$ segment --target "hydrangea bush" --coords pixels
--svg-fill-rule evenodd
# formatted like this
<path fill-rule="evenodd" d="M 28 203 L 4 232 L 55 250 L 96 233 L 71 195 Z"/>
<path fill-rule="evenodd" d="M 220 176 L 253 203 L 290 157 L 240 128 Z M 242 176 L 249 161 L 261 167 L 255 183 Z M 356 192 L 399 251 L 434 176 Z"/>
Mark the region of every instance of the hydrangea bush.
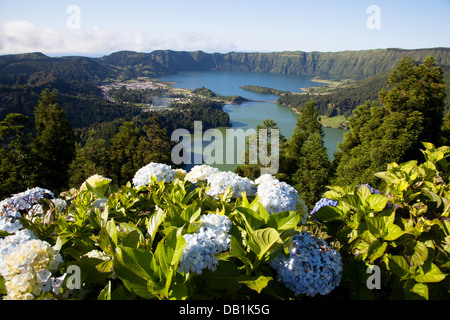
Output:
<path fill-rule="evenodd" d="M 319 202 L 314 210 L 314 218 L 322 222 L 322 226 L 334 240 L 341 244 L 340 253 L 345 259 L 344 264 L 350 270 L 378 267 L 381 273 L 379 286 L 385 290 L 370 290 L 364 284 L 368 280 L 361 277 L 358 273 L 344 274 L 346 286 L 360 286 L 363 290 L 359 291 L 357 297 L 374 298 L 378 297 L 398 299 L 445 299 L 450 297 L 450 279 L 448 275 L 450 271 L 450 207 L 449 168 L 450 147 L 445 146 L 438 148 L 429 143 L 424 143 L 423 154 L 426 162 L 420 163 L 415 160 L 400 164 L 392 163 L 387 166 L 387 171 L 375 174 L 382 182 L 383 192 L 367 185 L 350 186 L 346 188 L 334 186 L 324 194 L 324 199 Z"/>
<path fill-rule="evenodd" d="M 450 236 L 449 147 L 436 148 L 426 143 L 425 162 L 420 164 L 416 161 L 389 165 L 387 171 L 376 174 L 382 182 L 379 189 L 363 184 L 346 188 L 331 186 L 309 214 L 302 210 L 298 195 L 292 187 L 269 175 L 264 175 L 253 181 L 204 165 L 195 167 L 189 172 L 164 165 L 150 164 L 137 172 L 133 181 L 118 187 L 109 179 L 98 175 L 91 176 L 77 189 L 68 190 L 57 197 L 49 190 L 36 188 L 14 195 L 0 202 L 0 293 L 4 299 L 273 299 L 379 298 L 426 299 L 449 297 Z M 369 289 L 367 269 L 377 265 L 381 271 L 381 290 Z M 80 284 L 74 288 L 73 280 Z"/>
<path fill-rule="evenodd" d="M 195 167 L 189 172 L 161 164 L 151 163 L 136 172 L 131 182 L 119 187 L 108 178 L 98 175 L 91 176 L 78 188 L 62 193 L 57 199 L 51 191 L 40 188 L 31 189 L 0 202 L 2 227 L 0 235 L 0 292 L 4 299 L 160 299 L 280 298 L 299 299 L 308 294 L 297 290 L 283 279 L 290 267 L 274 262 L 288 255 L 300 232 L 304 235 L 305 213 L 297 207 L 298 195 L 293 188 L 267 174 L 254 181 L 204 165 Z M 318 282 L 312 285 L 334 287 L 338 285 L 337 276 L 326 283 L 329 275 L 324 267 L 316 272 Z M 74 288 L 69 283 L 79 276 L 80 287 Z M 72 274 L 73 266 L 80 270 L 79 274 Z M 300 274 L 296 279 L 300 282 L 305 281 Z"/>

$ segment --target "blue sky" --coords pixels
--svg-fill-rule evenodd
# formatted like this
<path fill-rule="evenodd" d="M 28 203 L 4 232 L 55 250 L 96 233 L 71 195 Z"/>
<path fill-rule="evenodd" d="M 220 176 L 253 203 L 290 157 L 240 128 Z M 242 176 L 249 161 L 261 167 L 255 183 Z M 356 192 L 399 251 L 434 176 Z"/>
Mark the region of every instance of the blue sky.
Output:
<path fill-rule="evenodd" d="M 52 55 L 79 54 L 100 55 L 122 50 L 148 52 L 158 49 L 187 50 L 202 50 L 208 52 L 251 51 L 333 51 L 370 49 L 394 47 L 403 48 L 450 47 L 450 0 L 406 1 L 364 0 L 320 1 L 286 0 L 271 1 L 263 0 L 179 0 L 159 1 L 129 0 L 125 1 L 103 0 L 0 0 L 0 54 L 37 51 Z M 366 11 L 373 4 L 379 11 Z"/>

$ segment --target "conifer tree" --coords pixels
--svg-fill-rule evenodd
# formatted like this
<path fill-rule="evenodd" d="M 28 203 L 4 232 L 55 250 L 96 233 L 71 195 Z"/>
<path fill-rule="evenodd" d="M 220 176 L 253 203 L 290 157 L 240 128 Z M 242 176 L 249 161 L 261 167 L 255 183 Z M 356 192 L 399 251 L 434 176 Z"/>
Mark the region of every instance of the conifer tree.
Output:
<path fill-rule="evenodd" d="M 58 104 L 57 95 L 55 90 L 46 89 L 42 91 L 38 105 L 34 111 L 35 135 L 31 141 L 31 151 L 36 163 L 35 171 L 36 185 L 58 192 L 67 186 L 68 178 L 68 168 L 74 156 L 76 138 L 69 122 L 66 118 L 66 113 Z"/>
<path fill-rule="evenodd" d="M 419 159 L 421 155 L 422 142 L 429 142 L 440 146 L 445 92 L 446 87 L 443 78 L 442 70 L 435 66 L 433 57 L 427 58 L 423 64 L 416 66 L 412 58 L 406 57 L 399 62 L 397 67 L 391 74 L 387 83 L 387 88 L 380 91 L 379 96 L 380 103 L 368 103 L 357 108 L 349 120 L 350 132 L 346 134 L 335 159 L 336 176 L 334 184 L 345 185 L 363 183 L 368 183 L 375 187 L 380 183 L 373 174 L 385 170 L 388 163 Z"/>
<path fill-rule="evenodd" d="M 144 126 L 142 130 L 137 127 L 133 122 L 125 122 L 120 128 L 118 133 L 111 140 L 108 150 L 110 164 L 106 171 L 108 172 L 108 176 L 112 178 L 117 184 L 124 184 L 131 180 L 137 170 L 151 162 L 165 163 L 169 163 L 170 159 L 170 139 L 165 135 L 165 130 L 160 128 L 156 118 L 152 118 L 153 123 Z"/>
<path fill-rule="evenodd" d="M 70 166 L 70 178 L 69 183 L 70 187 L 78 187 L 89 177 L 95 174 L 106 175 L 107 169 L 106 169 L 109 165 L 109 161 L 105 139 L 97 138 L 95 130 L 89 131 L 87 140 L 84 146 L 77 144 L 76 149 L 75 157 Z"/>
<path fill-rule="evenodd" d="M 287 144 L 284 162 L 281 166 L 281 173 L 286 179 L 286 181 L 294 186 L 309 209 L 311 209 L 320 198 L 328 182 L 330 169 L 330 163 L 327 152 L 323 140 L 324 135 L 318 112 L 314 102 L 311 98 L 301 109 L 301 115 L 297 118 L 297 122 L 295 130 Z"/>
<path fill-rule="evenodd" d="M 33 164 L 30 155 L 30 151 L 29 140 L 27 132 L 32 125 L 28 117 L 17 113 L 11 113 L 6 116 L 4 120 L 0 122 L 0 142 L 2 146 L 0 149 L 0 199 L 15 193 L 22 191 L 33 186 Z"/>

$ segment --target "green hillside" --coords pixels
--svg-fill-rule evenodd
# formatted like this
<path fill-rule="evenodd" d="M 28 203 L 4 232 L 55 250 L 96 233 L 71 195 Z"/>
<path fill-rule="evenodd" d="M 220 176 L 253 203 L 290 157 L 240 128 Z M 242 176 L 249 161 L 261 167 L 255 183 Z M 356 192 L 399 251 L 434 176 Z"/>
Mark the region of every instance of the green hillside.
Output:
<path fill-rule="evenodd" d="M 155 77 L 180 71 L 220 70 L 266 72 L 285 74 L 294 74 L 331 79 L 364 79 L 375 75 L 393 70 L 400 59 L 406 55 L 412 56 L 416 61 L 421 62 L 428 56 L 434 56 L 438 65 L 450 65 L 450 48 L 432 48 L 428 49 L 405 50 L 401 49 L 383 49 L 356 51 L 328 52 L 283 52 L 261 53 L 232 52 L 224 54 L 214 53 L 159 50 L 148 53 L 141 53 L 129 51 L 116 52 L 100 58 L 70 57 L 51 58 L 39 53 L 0 56 L 0 76 L 27 74 L 38 72 L 45 72 L 69 80 L 101 82 L 113 79 L 130 79 L 140 77 Z"/>

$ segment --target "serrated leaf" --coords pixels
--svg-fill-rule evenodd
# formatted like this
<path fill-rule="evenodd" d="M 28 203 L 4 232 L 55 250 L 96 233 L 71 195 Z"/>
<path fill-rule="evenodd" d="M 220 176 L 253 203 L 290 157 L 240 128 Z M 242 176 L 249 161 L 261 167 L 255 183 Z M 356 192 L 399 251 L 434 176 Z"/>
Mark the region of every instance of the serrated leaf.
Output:
<path fill-rule="evenodd" d="M 279 235 L 278 231 L 272 228 L 267 228 L 261 229 L 255 231 L 250 234 L 249 245 L 251 249 L 258 257 L 260 259 L 270 250 L 274 250 L 282 246 L 283 246 L 283 242 Z"/>
<path fill-rule="evenodd" d="M 375 217 L 366 217 L 365 220 L 367 224 L 367 226 L 369 230 L 374 236 L 379 237 L 384 237 L 388 235 L 388 228 L 393 225 L 393 224 L 395 217 L 395 213 L 393 210 L 392 213 L 388 215 L 388 214 L 383 212 L 383 213 Z"/>
<path fill-rule="evenodd" d="M 428 266 L 424 266 L 420 268 L 423 273 L 415 276 L 414 279 L 418 282 L 430 283 L 439 282 L 445 279 L 446 275 L 446 274 L 440 271 L 440 269 L 434 264 L 432 263 Z"/>
<path fill-rule="evenodd" d="M 104 261 L 95 266 L 95 267 L 99 272 L 104 273 L 108 273 L 113 271 L 113 261 L 112 259 L 110 260 Z"/>
<path fill-rule="evenodd" d="M 245 276 L 245 280 L 241 280 L 237 282 L 245 284 L 248 288 L 249 288 L 258 292 L 259 293 L 267 286 L 268 282 L 272 280 L 274 278 L 261 275 L 259 276 L 249 277 Z"/>
<path fill-rule="evenodd" d="M 382 195 L 376 194 L 371 194 L 366 200 L 372 210 L 376 212 L 380 212 L 381 211 L 385 208 L 388 201 L 388 198 Z"/>
<path fill-rule="evenodd" d="M 377 259 L 382 256 L 385 252 L 387 247 L 387 242 L 383 242 L 377 239 L 377 240 L 371 243 L 369 247 L 368 254 L 368 258 L 370 259 L 370 263 L 372 263 Z"/>
<path fill-rule="evenodd" d="M 324 222 L 329 221 L 338 221 L 343 219 L 343 217 L 341 214 L 340 210 L 334 207 L 330 206 L 326 206 L 321 208 L 313 215 L 314 218 Z"/>
<path fill-rule="evenodd" d="M 150 273 L 154 273 L 151 269 L 152 261 L 152 255 L 149 251 L 145 251 L 140 249 L 134 249 L 125 247 L 121 248 L 120 247 L 115 249 L 115 254 L 113 262 L 115 274 L 121 279 L 127 289 L 131 292 L 141 297 L 148 299 L 154 298 L 154 295 L 148 290 L 147 283 L 151 278 Z"/>
<path fill-rule="evenodd" d="M 400 278 L 404 278 L 408 275 L 409 269 L 409 265 L 404 257 L 402 256 L 394 255 L 396 256 L 390 256 L 388 259 L 388 266 L 391 271 L 397 276 Z"/>
<path fill-rule="evenodd" d="M 419 241 L 417 241 L 414 248 L 414 252 L 411 256 L 410 261 L 410 265 L 413 266 L 422 266 L 425 262 L 428 257 L 428 250 L 426 246 L 423 242 Z"/>
<path fill-rule="evenodd" d="M 248 230 L 254 230 L 258 229 L 266 223 L 266 221 L 256 212 L 255 211 L 248 208 L 240 207 L 236 207 L 236 211 L 240 214 L 240 218 L 243 220 Z"/>
<path fill-rule="evenodd" d="M 294 211 L 283 211 L 285 212 L 275 213 L 270 215 L 267 222 L 267 226 L 275 229 L 279 231 L 283 231 L 294 228 L 297 226 L 300 220 L 300 214 Z"/>
<path fill-rule="evenodd" d="M 405 233 L 398 225 L 394 224 L 387 226 L 387 235 L 383 238 L 388 241 L 392 241 L 397 239 Z"/>

